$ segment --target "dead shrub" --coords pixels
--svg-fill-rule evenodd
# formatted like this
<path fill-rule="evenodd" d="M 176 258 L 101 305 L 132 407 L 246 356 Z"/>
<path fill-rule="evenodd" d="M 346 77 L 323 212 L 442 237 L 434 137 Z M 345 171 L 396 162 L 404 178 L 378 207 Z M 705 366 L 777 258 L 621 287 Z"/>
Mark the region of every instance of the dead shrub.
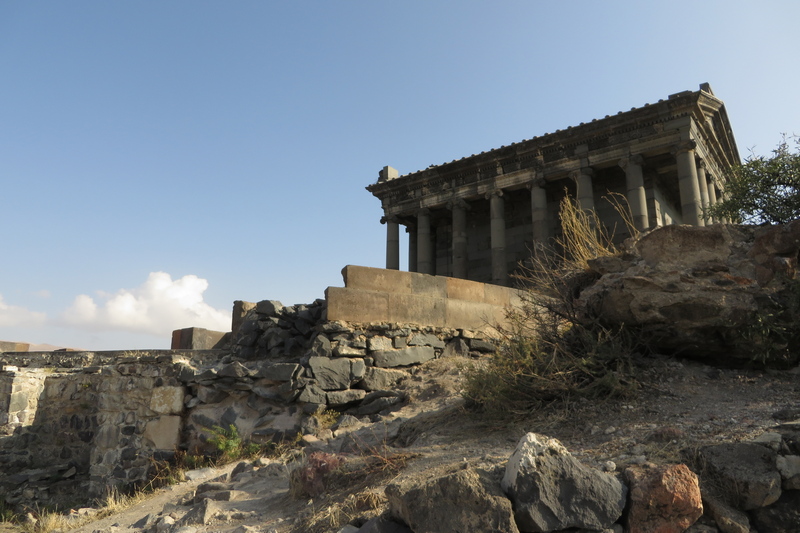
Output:
<path fill-rule="evenodd" d="M 341 467 L 345 462 L 345 458 L 340 455 L 317 451 L 309 454 L 304 463 L 291 472 L 290 481 L 290 490 L 293 497 L 298 498 L 310 497 L 314 498 L 319 496 L 325 492 L 327 480 L 331 473 Z"/>
<path fill-rule="evenodd" d="M 610 328 L 603 325 L 599 317 L 587 316 L 578 305 L 579 293 L 599 276 L 590 269 L 590 261 L 595 258 L 614 256 L 621 253 L 613 243 L 613 233 L 604 227 L 594 212 L 581 210 L 571 198 L 565 196 L 560 208 L 562 234 L 551 247 L 540 244 L 533 251 L 530 263 L 520 266 L 521 272 L 517 277 L 520 286 L 525 289 L 521 307 L 510 311 L 507 317 L 511 326 L 500 330 L 504 341 L 496 354 L 483 364 L 472 365 L 467 371 L 464 395 L 468 402 L 499 413 L 525 413 L 556 401 L 568 402 L 578 398 L 609 398 L 630 396 L 639 387 L 634 376 L 633 355 L 648 349 L 640 332 L 626 327 Z M 636 231 L 630 223 L 631 218 L 618 196 L 609 200 L 617 208 L 633 236 Z"/>

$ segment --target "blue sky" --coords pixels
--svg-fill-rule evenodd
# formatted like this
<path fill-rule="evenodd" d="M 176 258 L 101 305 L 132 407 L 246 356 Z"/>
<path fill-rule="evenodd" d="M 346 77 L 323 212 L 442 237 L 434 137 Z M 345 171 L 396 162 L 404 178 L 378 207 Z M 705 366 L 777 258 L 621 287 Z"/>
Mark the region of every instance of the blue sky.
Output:
<path fill-rule="evenodd" d="M 0 339 L 92 349 L 168 348 L 170 330 L 189 326 L 226 327 L 233 300 L 277 299 L 288 305 L 321 298 L 327 285 L 342 286 L 340 269 L 347 264 L 383 266 L 385 232 L 379 202 L 365 190 L 385 164 L 405 173 L 643 105 L 707 82 L 725 102 L 741 154 L 770 152 L 785 134 L 800 133 L 800 76 L 796 30 L 799 2 L 483 1 L 152 1 L 76 1 L 0 2 L 0 259 Z"/>

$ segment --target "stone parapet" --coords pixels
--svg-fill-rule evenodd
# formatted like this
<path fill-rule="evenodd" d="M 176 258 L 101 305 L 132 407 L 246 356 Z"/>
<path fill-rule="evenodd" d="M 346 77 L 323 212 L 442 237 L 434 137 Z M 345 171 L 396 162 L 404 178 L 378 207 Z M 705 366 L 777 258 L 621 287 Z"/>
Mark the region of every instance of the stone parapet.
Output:
<path fill-rule="evenodd" d="M 230 332 L 222 332 L 204 329 L 204 328 L 191 327 L 173 331 L 171 349 L 202 350 L 221 349 L 225 347 L 231 337 Z"/>
<path fill-rule="evenodd" d="M 389 322 L 415 324 L 458 329 L 474 329 L 488 334 L 497 325 L 506 325 L 506 310 L 519 303 L 520 295 L 517 290 L 495 285 L 455 278 L 375 268 L 348 265 L 343 269 L 344 287 L 330 287 L 326 290 L 327 320 L 362 323 L 379 322 Z"/>

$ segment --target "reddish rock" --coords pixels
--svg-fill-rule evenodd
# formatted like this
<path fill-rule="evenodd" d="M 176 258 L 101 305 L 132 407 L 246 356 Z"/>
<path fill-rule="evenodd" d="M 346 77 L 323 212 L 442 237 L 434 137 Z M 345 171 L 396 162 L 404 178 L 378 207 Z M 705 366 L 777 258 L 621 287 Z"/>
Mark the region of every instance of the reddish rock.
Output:
<path fill-rule="evenodd" d="M 633 533 L 681 533 L 691 526 L 704 512 L 697 476 L 684 465 L 668 465 L 660 466 L 646 464 L 641 466 L 632 466 L 624 472 L 629 485 L 628 532 Z"/>

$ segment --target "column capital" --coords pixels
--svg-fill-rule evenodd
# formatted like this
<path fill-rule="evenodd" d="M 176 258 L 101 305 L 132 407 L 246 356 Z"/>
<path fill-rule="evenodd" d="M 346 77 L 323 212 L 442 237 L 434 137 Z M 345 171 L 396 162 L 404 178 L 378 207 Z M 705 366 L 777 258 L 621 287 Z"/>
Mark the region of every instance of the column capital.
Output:
<path fill-rule="evenodd" d="M 576 180 L 582 176 L 586 176 L 591 177 L 594 175 L 594 171 L 591 167 L 587 166 L 585 167 L 581 167 L 580 169 L 574 170 L 569 174 L 572 179 Z"/>
<path fill-rule="evenodd" d="M 499 188 L 495 188 L 491 190 L 486 192 L 484 196 L 487 200 L 494 196 L 501 197 L 503 196 L 503 190 Z"/>
<path fill-rule="evenodd" d="M 387 222 L 398 223 L 398 217 L 394 215 L 386 215 L 381 217 L 380 222 L 382 224 L 386 224 Z"/>
<path fill-rule="evenodd" d="M 430 215 L 430 209 L 426 208 L 420 208 L 417 212 L 417 216 L 426 216 Z"/>
<path fill-rule="evenodd" d="M 674 155 L 695 150 L 697 145 L 696 141 L 692 140 L 690 140 L 679 143 L 673 147 L 671 152 Z"/>
<path fill-rule="evenodd" d="M 696 165 L 699 172 L 701 170 L 705 172 L 707 168 L 707 165 L 704 159 L 700 158 L 696 158 Z"/>
<path fill-rule="evenodd" d="M 451 210 L 457 209 L 458 208 L 462 209 L 467 210 L 471 209 L 471 207 L 464 199 L 460 198 L 454 198 L 447 202 L 446 207 Z"/>
<path fill-rule="evenodd" d="M 526 183 L 525 187 L 529 190 L 535 187 L 543 188 L 545 184 L 545 180 L 543 176 L 538 175 L 538 172 L 530 181 Z"/>
<path fill-rule="evenodd" d="M 617 164 L 625 171 L 630 164 L 641 166 L 643 163 L 644 159 L 640 154 L 631 155 L 620 159 Z"/>

